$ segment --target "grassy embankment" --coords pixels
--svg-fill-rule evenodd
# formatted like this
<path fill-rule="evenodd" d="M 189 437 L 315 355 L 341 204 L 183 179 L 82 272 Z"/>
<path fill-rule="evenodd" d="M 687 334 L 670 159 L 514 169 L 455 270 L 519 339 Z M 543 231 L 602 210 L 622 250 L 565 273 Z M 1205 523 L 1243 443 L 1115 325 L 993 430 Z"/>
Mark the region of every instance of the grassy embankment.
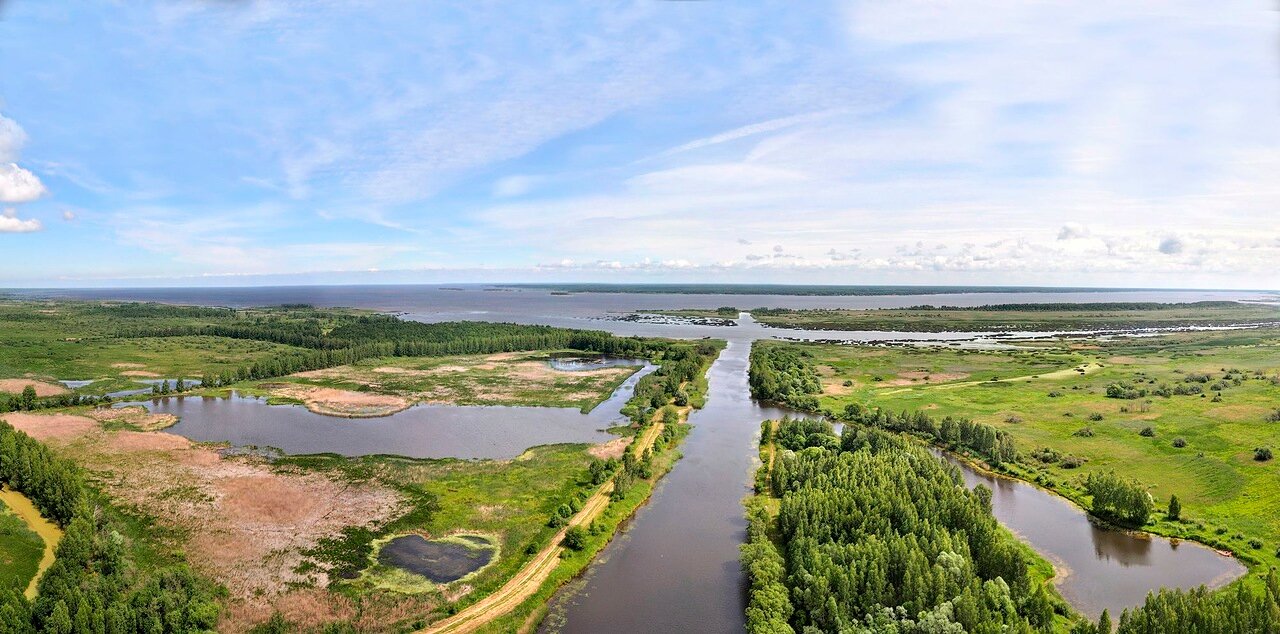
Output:
<path fill-rule="evenodd" d="M 749 311 L 756 320 L 772 327 L 823 330 L 921 332 L 958 331 L 962 332 L 1107 330 L 1139 328 L 1179 328 L 1280 322 L 1280 307 L 1232 302 L 1198 302 L 1183 304 L 1137 303 L 1081 304 L 1010 304 L 964 308 L 924 306 L 900 309 L 833 309 L 803 310 L 756 308 Z M 655 311 L 664 314 L 692 317 L 701 316 L 723 316 L 718 310 L 690 309 Z"/>
<path fill-rule="evenodd" d="M 924 411 L 933 417 L 964 416 L 1009 432 L 1018 444 L 1019 458 L 1007 471 L 1059 493 L 1088 509 L 1090 502 L 1081 484 L 1088 473 L 1112 471 L 1143 484 L 1155 499 L 1157 512 L 1143 529 L 1169 536 L 1194 540 L 1234 552 L 1251 567 L 1253 580 L 1275 563 L 1280 550 L 1280 519 L 1273 511 L 1280 502 L 1280 474 L 1271 460 L 1256 460 L 1255 449 L 1280 449 L 1280 423 L 1272 419 L 1280 404 L 1280 331 L 1261 330 L 1213 333 L 1181 333 L 1152 338 L 1039 343 L 1028 349 L 992 352 L 860 346 L 803 345 L 822 377 L 821 409 L 839 413 L 853 403 L 895 411 Z M 1108 397 L 1108 386 L 1125 384 L 1148 394 L 1131 398 Z M 1173 522 L 1164 512 L 1171 494 L 1182 502 L 1181 518 Z"/>

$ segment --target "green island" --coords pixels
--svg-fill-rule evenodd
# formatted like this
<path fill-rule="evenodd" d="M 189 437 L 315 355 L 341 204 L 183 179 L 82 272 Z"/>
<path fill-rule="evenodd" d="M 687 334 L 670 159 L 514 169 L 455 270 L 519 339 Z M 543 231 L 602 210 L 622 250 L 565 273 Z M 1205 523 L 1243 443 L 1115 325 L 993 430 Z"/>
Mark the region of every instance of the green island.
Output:
<path fill-rule="evenodd" d="M 766 308 L 742 309 L 759 322 L 769 327 L 815 330 L 913 332 L 1035 332 L 1089 330 L 1115 330 L 1141 328 L 1186 328 L 1249 325 L 1275 325 L 1280 323 L 1280 307 L 1267 304 L 1251 304 L 1229 301 L 1204 301 L 1186 303 L 1127 302 L 1012 304 L 985 305 L 973 307 L 921 306 L 897 309 L 802 309 Z M 716 309 L 692 309 L 649 311 L 654 313 L 686 317 L 737 317 L 739 308 L 727 306 Z"/>
<path fill-rule="evenodd" d="M 1197 542 L 1231 553 L 1248 567 L 1250 573 L 1220 591 L 1162 591 L 1149 597 L 1145 606 L 1112 616 L 1120 632 L 1207 631 L 1270 631 L 1280 613 L 1280 587 L 1274 572 L 1280 552 L 1280 522 L 1274 515 L 1280 481 L 1272 456 L 1280 441 L 1280 329 L 1255 329 L 1165 333 L 1158 336 L 1011 340 L 995 348 L 771 342 L 757 342 L 751 356 L 751 383 L 754 396 L 818 414 L 846 425 L 842 444 L 831 438 L 808 443 L 802 436 L 795 461 L 819 460 L 806 445 L 849 453 L 849 442 L 876 461 L 881 453 L 911 452 L 923 461 L 926 453 L 872 440 L 882 431 L 898 432 L 951 451 L 982 468 L 1030 482 L 1068 498 L 1104 523 Z M 1099 627 L 1059 611 L 1052 624 L 1025 611 L 1026 594 L 1012 602 L 1033 630 L 1095 631 Z M 807 479 L 789 483 L 775 472 L 758 480 L 759 491 L 784 491 L 781 509 L 787 510 L 789 491 L 806 489 Z M 935 595 L 923 604 L 904 594 L 881 602 L 881 607 L 907 606 L 910 618 L 946 597 Z M 781 530 L 768 523 L 765 532 L 786 557 L 797 529 L 788 529 L 784 513 Z M 802 605 L 781 604 L 766 616 L 797 611 L 784 619 L 799 632 L 808 622 L 798 615 Z M 829 483 L 826 477 L 814 483 L 862 493 L 862 479 Z M 770 506 L 767 498 L 750 504 L 752 517 Z M 877 619 L 861 598 L 862 617 Z M 841 457 L 862 467 L 864 457 Z M 790 631 L 780 626 L 751 631 Z M 785 573 L 796 572 L 788 558 Z M 792 600 L 801 591 L 790 585 Z"/>
<path fill-rule="evenodd" d="M 425 628 L 499 594 L 505 603 L 466 625 L 465 631 L 505 632 L 533 626 L 554 590 L 580 573 L 677 460 L 688 412 L 706 399 L 705 373 L 724 342 L 626 338 L 593 331 L 479 322 L 423 324 L 366 311 L 291 306 L 227 309 L 115 302 L 0 301 L 0 483 L 30 498 L 42 515 L 66 533 L 33 598 L 23 596 L 45 544 L 9 512 L 1 513 L 0 632 L 72 631 L 147 632 L 411 631 Z M 621 413 L 630 420 L 605 443 L 534 446 L 512 460 L 413 459 L 396 456 L 289 455 L 192 441 L 166 431 L 175 417 L 150 412 L 134 403 L 162 395 L 219 396 L 231 391 L 297 404 L 331 415 L 386 415 L 417 403 L 569 407 L 589 412 L 640 367 L 637 363 L 568 372 L 548 368 L 553 357 L 592 358 L 601 355 L 652 363 L 657 368 L 640 379 Z M 379 550 L 400 536 L 420 536 L 430 545 L 452 544 L 483 549 L 492 557 L 469 573 L 443 583 L 388 565 Z M 525 582 L 516 593 L 501 593 L 517 579 Z M 540 574 L 523 577 L 537 563 Z"/>

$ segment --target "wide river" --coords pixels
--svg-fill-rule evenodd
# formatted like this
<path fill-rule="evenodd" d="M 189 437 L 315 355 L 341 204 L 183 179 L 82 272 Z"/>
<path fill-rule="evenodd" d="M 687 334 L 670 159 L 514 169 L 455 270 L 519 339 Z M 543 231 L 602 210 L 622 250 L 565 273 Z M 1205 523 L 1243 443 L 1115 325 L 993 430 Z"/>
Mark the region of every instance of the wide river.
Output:
<path fill-rule="evenodd" d="M 998 339 L 971 333 L 905 333 L 774 330 L 745 319 L 733 327 L 618 321 L 609 317 L 639 309 L 738 307 L 834 308 L 902 307 L 922 304 L 967 306 L 1016 302 L 1185 301 L 1243 299 L 1276 301 L 1274 296 L 1246 292 L 1154 291 L 1035 293 L 979 292 L 947 295 L 821 296 L 580 293 L 566 295 L 533 289 L 494 289 L 473 285 L 454 290 L 430 286 L 357 286 L 349 287 L 280 287 L 221 289 L 141 289 L 22 291 L 13 295 L 135 300 L 238 307 L 295 303 L 366 308 L 394 312 L 421 321 L 470 320 L 504 321 L 607 330 L 622 335 L 722 338 L 730 344 L 710 370 L 710 392 L 706 407 L 692 414 L 693 431 L 682 446 L 683 457 L 624 531 L 605 549 L 582 579 L 557 594 L 543 632 L 742 632 L 746 582 L 738 567 L 738 547 L 746 535 L 741 499 L 748 494 L 759 422 L 787 412 L 755 403 L 748 394 L 747 361 L 752 341 L 773 337 L 862 341 L 909 340 L 998 345 Z M 1060 568 L 1060 592 L 1083 612 L 1093 615 L 1108 607 L 1114 613 L 1140 602 L 1146 592 L 1163 586 L 1221 585 L 1244 572 L 1240 563 L 1197 545 L 1141 537 L 1095 528 L 1078 507 L 1025 483 L 992 480 L 965 468 L 966 483 L 991 486 L 995 516 Z"/>

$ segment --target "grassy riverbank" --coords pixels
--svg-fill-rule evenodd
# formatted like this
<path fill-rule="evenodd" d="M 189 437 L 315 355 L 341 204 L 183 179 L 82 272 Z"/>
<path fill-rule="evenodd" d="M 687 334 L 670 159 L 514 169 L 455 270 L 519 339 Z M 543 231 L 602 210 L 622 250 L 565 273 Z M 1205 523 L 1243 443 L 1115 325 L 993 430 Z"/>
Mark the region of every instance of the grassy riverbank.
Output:
<path fill-rule="evenodd" d="M 1280 474 L 1260 449 L 1280 449 L 1280 423 L 1273 420 L 1280 405 L 1280 330 L 1252 330 L 1210 333 L 1182 333 L 1136 339 L 1039 342 L 1018 350 L 968 351 L 933 348 L 783 344 L 801 352 L 820 376 L 819 408 L 839 416 L 849 406 L 968 418 L 1011 435 L 1018 449 L 1018 460 L 1003 465 L 1002 470 L 1058 492 L 1088 509 L 1093 504 L 1083 485 L 1087 475 L 1113 472 L 1142 486 L 1155 500 L 1155 511 L 1142 529 L 1169 536 L 1199 541 L 1237 554 L 1257 576 L 1275 564 L 1280 548 L 1280 519 L 1270 512 L 1280 500 Z M 1180 518 L 1172 519 L 1166 511 L 1172 494 L 1181 502 Z"/>
<path fill-rule="evenodd" d="M 752 317 L 766 326 L 815 330 L 914 332 L 963 332 L 1108 330 L 1142 328 L 1184 328 L 1280 322 L 1280 306 L 1231 302 L 1203 302 L 1174 304 L 1124 302 L 1118 303 L 1060 304 L 1008 304 L 973 307 L 945 307 L 923 306 L 899 309 L 819 309 L 799 310 L 772 308 L 750 309 Z M 712 316 L 724 317 L 726 312 L 710 309 L 653 311 L 663 314 L 691 317 Z"/>

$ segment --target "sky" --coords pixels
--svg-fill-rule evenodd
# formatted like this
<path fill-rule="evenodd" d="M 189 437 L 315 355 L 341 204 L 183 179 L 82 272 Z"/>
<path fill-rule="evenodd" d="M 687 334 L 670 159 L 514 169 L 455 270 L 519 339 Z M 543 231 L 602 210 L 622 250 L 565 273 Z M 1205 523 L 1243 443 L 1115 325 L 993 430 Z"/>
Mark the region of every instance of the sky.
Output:
<path fill-rule="evenodd" d="M 1271 0 L 1076 2 L 877 0 L 862 2 L 572 2 L 142 1 L 0 0 L 0 287 L 544 281 L 1044 285 L 1280 289 L 1280 14 Z"/>

